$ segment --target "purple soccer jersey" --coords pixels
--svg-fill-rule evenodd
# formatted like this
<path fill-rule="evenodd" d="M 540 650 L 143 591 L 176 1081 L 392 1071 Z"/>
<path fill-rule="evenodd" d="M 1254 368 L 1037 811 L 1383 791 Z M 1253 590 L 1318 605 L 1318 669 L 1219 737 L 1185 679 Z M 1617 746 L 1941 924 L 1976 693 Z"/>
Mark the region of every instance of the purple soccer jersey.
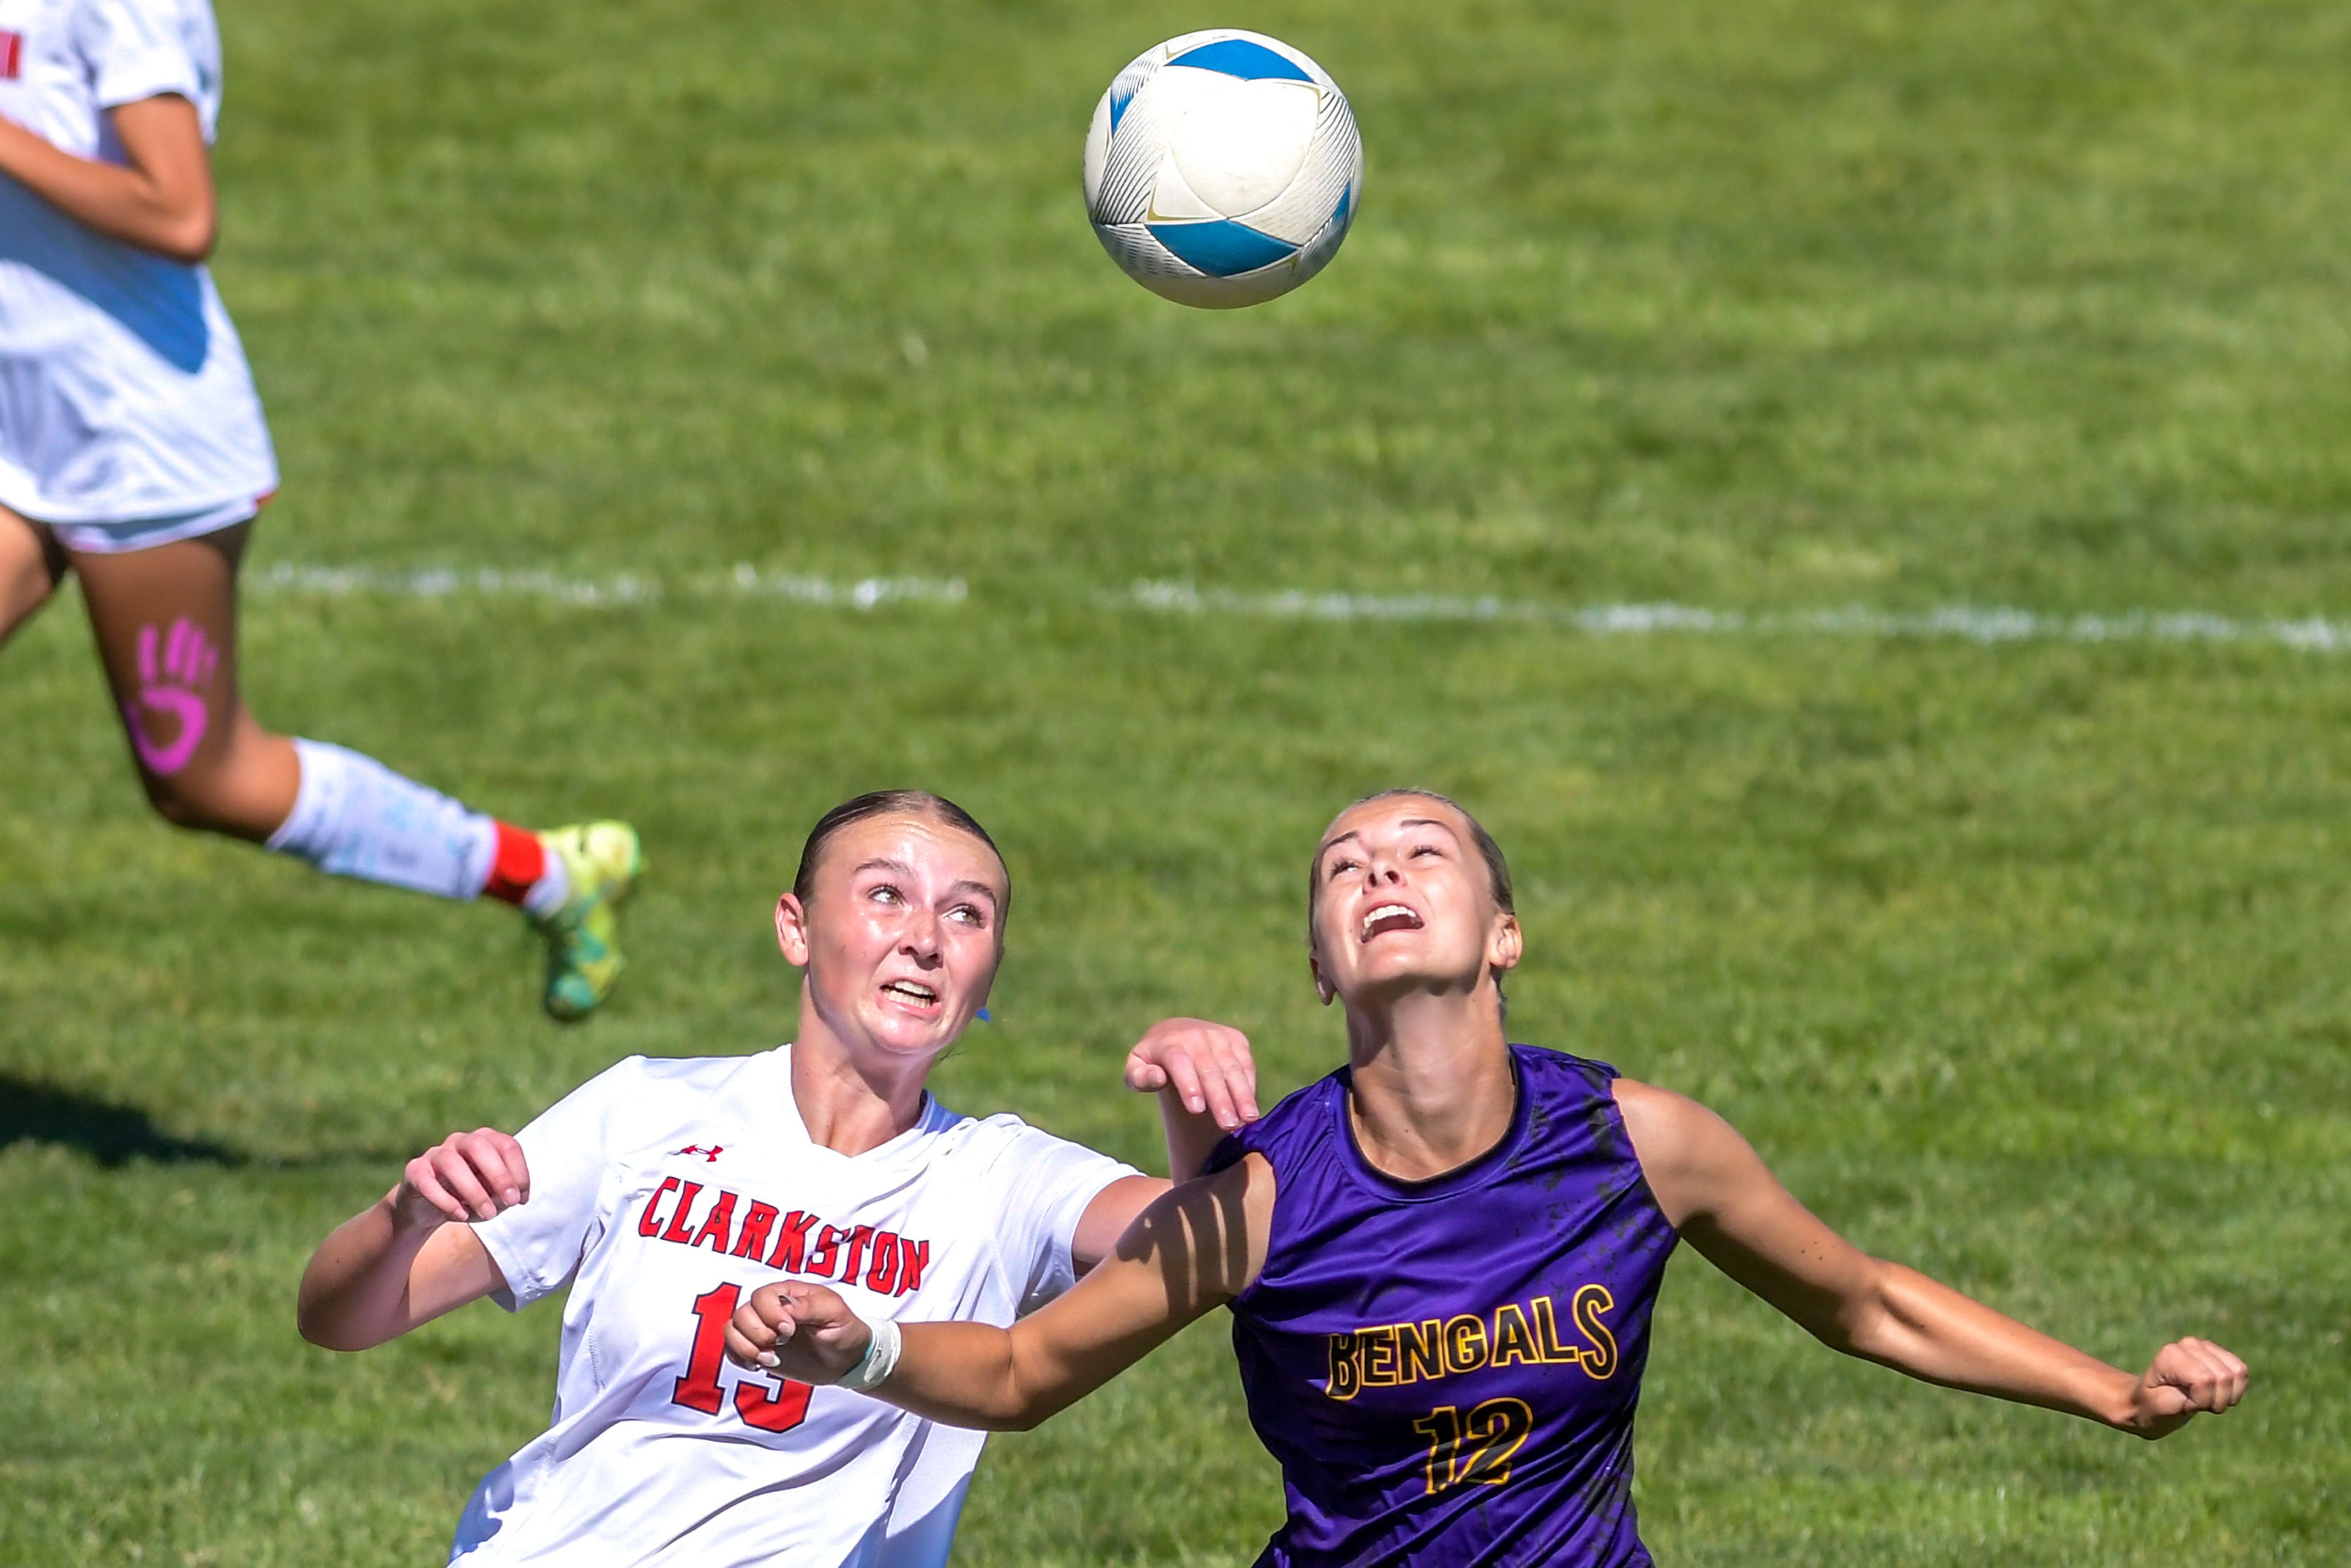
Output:
<path fill-rule="evenodd" d="M 1258 1568 L 1640 1568 L 1652 1561 L 1638 1538 L 1631 1495 L 1633 1426 L 1655 1298 L 1677 1235 L 1651 1196 L 1611 1094 L 1613 1067 L 1548 1051 L 1511 1046 L 1518 1099 L 1510 1133 L 1479 1160 L 1426 1183 L 1386 1177 L 1364 1158 L 1349 1125 L 1347 1069 L 1301 1090 L 1218 1147 L 1215 1169 L 1256 1151 L 1272 1163 L 1278 1182 L 1269 1248 L 1260 1277 L 1232 1302 L 1235 1343 L 1251 1424 L 1282 1469 L 1290 1517 L 1258 1560 Z"/>

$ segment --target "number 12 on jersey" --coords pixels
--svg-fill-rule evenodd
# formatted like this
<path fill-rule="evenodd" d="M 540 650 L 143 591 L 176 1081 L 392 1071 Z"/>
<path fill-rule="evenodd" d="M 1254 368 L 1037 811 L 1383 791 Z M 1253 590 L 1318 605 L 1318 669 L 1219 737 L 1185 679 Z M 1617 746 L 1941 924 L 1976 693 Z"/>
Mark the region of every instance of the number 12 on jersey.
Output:
<path fill-rule="evenodd" d="M 1531 1406 L 1520 1399 L 1506 1397 L 1481 1402 L 1464 1415 L 1454 1406 L 1439 1406 L 1414 1424 L 1414 1429 L 1430 1440 L 1426 1466 L 1426 1491 L 1432 1495 L 1458 1485 L 1471 1482 L 1499 1486 L 1508 1481 L 1511 1458 L 1531 1432 L 1533 1417 Z"/>
<path fill-rule="evenodd" d="M 729 1282 L 695 1298 L 692 1311 L 698 1321 L 685 1375 L 676 1379 L 672 1403 L 712 1416 L 720 1414 L 724 1400 L 717 1375 L 725 1352 L 724 1333 L 740 1299 L 740 1287 Z M 789 1432 L 806 1419 L 812 1385 L 781 1379 L 781 1393 L 772 1394 L 747 1376 L 734 1389 L 733 1404 L 739 1417 L 752 1427 L 772 1433 Z"/>

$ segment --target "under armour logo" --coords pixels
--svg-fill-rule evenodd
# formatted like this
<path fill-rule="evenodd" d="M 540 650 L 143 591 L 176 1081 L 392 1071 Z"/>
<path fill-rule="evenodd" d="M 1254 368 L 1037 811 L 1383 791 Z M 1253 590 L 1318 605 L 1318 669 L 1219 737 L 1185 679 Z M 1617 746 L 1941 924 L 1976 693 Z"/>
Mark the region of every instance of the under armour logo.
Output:
<path fill-rule="evenodd" d="M 714 1163 L 723 1151 L 723 1145 L 713 1145 L 707 1148 L 697 1145 L 688 1145 L 673 1153 L 678 1155 L 701 1155 L 707 1163 Z"/>

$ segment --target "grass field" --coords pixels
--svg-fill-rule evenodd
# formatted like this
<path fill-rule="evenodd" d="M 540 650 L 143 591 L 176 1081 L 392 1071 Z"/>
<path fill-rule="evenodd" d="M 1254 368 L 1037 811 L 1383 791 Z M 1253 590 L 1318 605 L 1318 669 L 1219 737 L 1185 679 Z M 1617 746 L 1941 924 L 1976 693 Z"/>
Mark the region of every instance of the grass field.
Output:
<path fill-rule="evenodd" d="M 1156 1164 L 1155 1118 L 1113 1085 L 1123 1044 L 1171 1009 L 1238 1022 L 1282 1091 L 1338 1060 L 1300 961 L 1301 859 L 1332 810 L 1365 789 L 1419 780 L 1462 795 L 1513 851 L 1531 941 L 1513 1029 L 1708 1099 L 1845 1232 L 2126 1364 L 2190 1331 L 2237 1348 L 2257 1375 L 2243 1409 L 2156 1447 L 1842 1363 L 1687 1256 L 1669 1279 L 1644 1413 L 1640 1506 L 1661 1563 L 1690 1565 L 2337 1564 L 2351 1557 L 2351 654 L 2261 640 L 1872 635 L 1802 616 L 2010 606 L 2046 617 L 2203 612 L 2238 623 L 2351 612 L 2351 215 L 2341 5 L 1471 0 L 1259 5 L 580 4 L 233 0 L 218 276 L 269 402 L 287 479 L 256 546 L 246 684 L 266 720 L 355 746 L 522 821 L 627 812 L 652 856 L 623 994 L 583 1030 L 538 1019 L 533 950 L 510 918 L 329 881 L 145 816 L 70 598 L 0 658 L 0 1563 L 366 1565 L 436 1562 L 470 1485 L 545 1421 L 559 1315 L 474 1310 L 366 1357 L 336 1359 L 296 1341 L 292 1285 L 311 1245 L 452 1126 L 517 1124 L 616 1057 L 758 1050 L 791 1027 L 765 915 L 816 812 L 857 789 L 916 782 L 968 804 L 1007 845 L 1019 895 L 997 1018 L 942 1069 L 942 1092 Z M 1364 214 L 1332 270 L 1293 298 L 1228 317 L 1167 307 L 1117 277 L 1086 232 L 1075 183 L 1085 116 L 1115 67 L 1162 36 L 1236 22 L 1294 40 L 1349 88 L 1371 158 Z M 1075 1413 L 988 1450 L 958 1549 L 967 1565 L 1245 1563 L 1279 1516 L 1279 1482 L 1243 1423 L 1220 1323 L 1209 1322 Z M 1745 627 L 1614 636 L 1560 620 L 1280 614 L 1289 591 L 1737 611 Z M 734 587 L 737 562 L 758 577 L 959 579 L 963 596 L 832 608 Z M 433 567 L 641 584 L 622 604 L 523 591 L 398 592 L 399 573 Z M 1191 584 L 1204 611 L 1152 609 L 1136 581 Z M 352 592 L 293 569 L 374 569 Z"/>

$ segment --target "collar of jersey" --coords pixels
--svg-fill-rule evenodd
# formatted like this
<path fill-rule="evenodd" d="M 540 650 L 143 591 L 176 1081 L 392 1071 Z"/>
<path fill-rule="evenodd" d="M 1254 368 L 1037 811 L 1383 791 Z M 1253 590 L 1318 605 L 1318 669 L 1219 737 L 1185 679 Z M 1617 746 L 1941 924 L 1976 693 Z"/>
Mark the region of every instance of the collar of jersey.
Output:
<path fill-rule="evenodd" d="M 789 1041 L 771 1052 L 778 1082 L 777 1098 L 780 1103 L 781 1132 L 815 1155 L 852 1164 L 888 1165 L 918 1145 L 926 1134 L 940 1131 L 956 1118 L 925 1088 L 915 1123 L 910 1128 L 880 1145 L 855 1155 L 847 1155 L 816 1144 L 809 1133 L 791 1088 L 789 1063 L 792 1046 Z"/>
<path fill-rule="evenodd" d="M 1522 1047 L 1510 1046 L 1515 1103 L 1509 1129 L 1493 1145 L 1461 1165 L 1426 1179 L 1403 1179 L 1382 1171 L 1365 1155 L 1356 1138 L 1348 1110 L 1353 1070 L 1343 1066 L 1333 1077 L 1332 1112 L 1343 1159 L 1353 1176 L 1391 1200 L 1422 1203 L 1451 1197 L 1486 1184 L 1503 1170 L 1513 1151 L 1524 1142 L 1531 1118 L 1530 1095 L 1519 1054 Z"/>

